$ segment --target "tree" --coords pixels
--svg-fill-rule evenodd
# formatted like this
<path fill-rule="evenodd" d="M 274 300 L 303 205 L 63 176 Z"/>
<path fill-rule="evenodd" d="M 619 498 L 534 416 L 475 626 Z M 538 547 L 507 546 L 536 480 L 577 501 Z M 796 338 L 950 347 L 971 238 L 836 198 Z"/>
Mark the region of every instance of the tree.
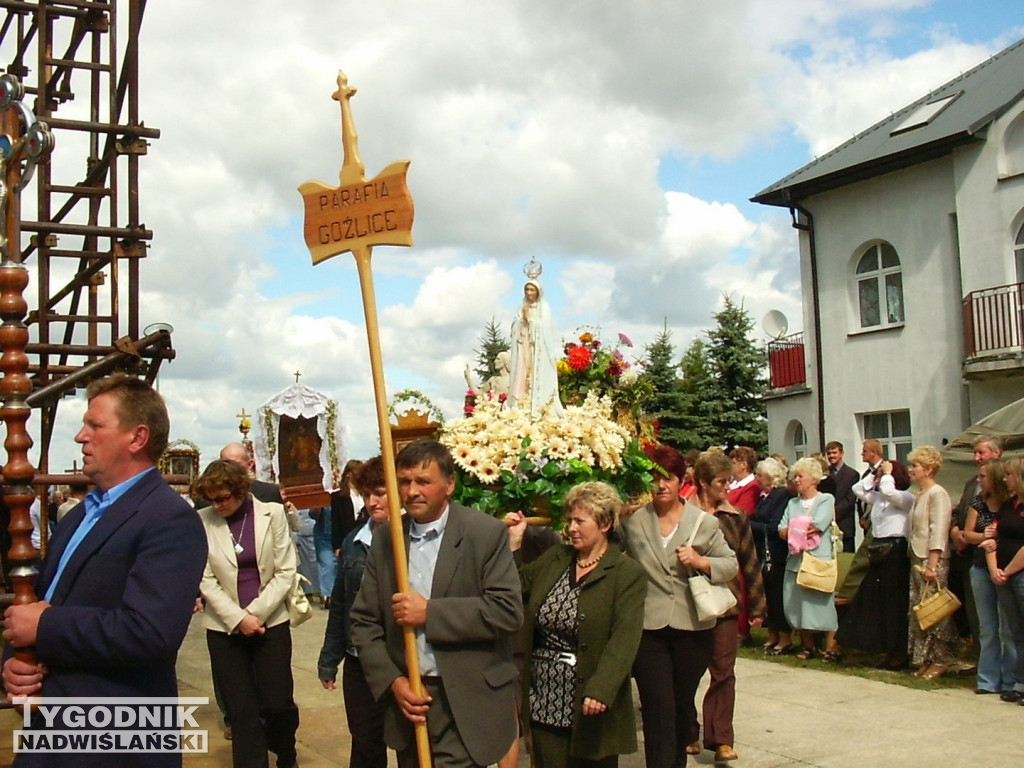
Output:
<path fill-rule="evenodd" d="M 742 304 L 737 305 L 729 295 L 724 295 L 724 308 L 715 314 L 716 327 L 708 332 L 707 359 L 711 377 L 709 389 L 701 396 L 711 421 L 711 426 L 716 442 L 728 450 L 738 445 L 747 445 L 762 455 L 768 450 L 766 408 L 763 397 L 767 387 L 764 374 L 766 363 L 764 350 L 757 345 L 751 336 L 755 324 Z"/>
<path fill-rule="evenodd" d="M 644 412 L 656 418 L 659 423 L 658 437 L 660 441 L 681 450 L 686 450 L 689 446 L 686 441 L 687 435 L 683 419 L 685 412 L 685 400 L 680 388 L 679 367 L 673 360 L 675 354 L 670 332 L 666 327 L 650 345 L 645 345 L 644 370 L 643 375 L 653 387 L 654 393 L 643 406 Z"/>
<path fill-rule="evenodd" d="M 712 427 L 710 415 L 704 402 L 707 393 L 713 384 L 706 351 L 706 345 L 702 339 L 696 338 L 692 342 L 683 356 L 680 366 L 681 374 L 680 388 L 682 395 L 682 427 L 683 435 L 680 441 L 685 448 L 703 450 L 717 443 Z"/>
<path fill-rule="evenodd" d="M 474 370 L 480 380 L 481 385 L 492 377 L 497 375 L 498 371 L 496 361 L 499 352 L 510 351 L 510 342 L 503 335 L 493 316 L 485 327 L 483 335 L 478 339 L 480 346 L 474 350 L 476 366 Z"/>

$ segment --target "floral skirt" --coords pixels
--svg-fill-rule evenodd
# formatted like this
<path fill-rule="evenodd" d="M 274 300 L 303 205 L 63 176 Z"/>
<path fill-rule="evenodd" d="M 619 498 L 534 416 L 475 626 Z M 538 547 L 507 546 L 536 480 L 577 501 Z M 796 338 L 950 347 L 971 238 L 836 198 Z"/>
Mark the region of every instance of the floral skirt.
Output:
<path fill-rule="evenodd" d="M 948 617 L 925 632 L 921 631 L 912 607 L 921 602 L 925 581 L 923 573 L 912 568 L 910 578 L 909 646 L 911 665 L 921 666 L 927 663 L 948 665 L 954 659 L 954 651 L 958 637 L 952 617 Z M 947 585 L 949 573 L 949 559 L 940 559 L 938 567 L 938 583 L 940 587 Z M 926 560 L 912 556 L 913 565 L 925 566 Z M 929 587 L 929 594 L 934 594 L 934 588 Z"/>

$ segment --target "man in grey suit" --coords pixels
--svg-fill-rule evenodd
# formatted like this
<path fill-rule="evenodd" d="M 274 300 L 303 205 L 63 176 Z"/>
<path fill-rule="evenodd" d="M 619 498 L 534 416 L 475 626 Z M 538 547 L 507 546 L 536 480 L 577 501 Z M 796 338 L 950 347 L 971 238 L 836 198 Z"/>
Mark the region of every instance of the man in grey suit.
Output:
<path fill-rule="evenodd" d="M 384 741 L 397 751 L 399 766 L 411 768 L 418 764 L 413 724 L 426 721 L 435 768 L 485 766 L 499 761 L 517 737 L 515 706 L 516 668 L 512 658 L 511 637 L 522 626 L 523 614 L 520 583 L 509 547 L 506 526 L 499 520 L 449 501 L 454 488 L 454 465 L 448 450 L 438 442 L 422 440 L 406 446 L 397 457 L 398 491 L 407 514 L 403 524 L 408 555 L 410 590 L 397 591 L 390 527 L 383 527 L 376 533 L 368 555 L 363 581 L 351 613 L 351 635 L 374 698 L 388 697 Z M 405 626 L 415 627 L 419 663 L 426 696 L 416 696 L 408 680 L 402 632 Z"/>

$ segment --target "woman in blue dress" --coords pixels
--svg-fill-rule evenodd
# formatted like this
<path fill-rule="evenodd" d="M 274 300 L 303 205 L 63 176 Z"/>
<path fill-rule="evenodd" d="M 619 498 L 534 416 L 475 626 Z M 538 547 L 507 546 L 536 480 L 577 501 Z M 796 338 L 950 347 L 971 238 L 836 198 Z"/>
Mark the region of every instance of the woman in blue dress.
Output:
<path fill-rule="evenodd" d="M 818 492 L 818 484 L 825 475 L 821 465 L 816 459 L 808 457 L 799 460 L 792 466 L 791 475 L 797 496 L 791 499 L 779 524 L 779 537 L 790 542 L 790 552 L 786 563 L 783 590 L 784 609 L 787 620 L 792 627 L 799 630 L 803 648 L 796 656 L 804 661 L 815 656 L 814 631 L 835 632 L 838 626 L 833 592 L 827 593 L 799 586 L 796 581 L 805 548 L 793 553 L 797 535 L 795 521 L 802 516 L 809 516 L 811 520 L 807 530 L 806 544 L 811 544 L 816 533 L 818 538 L 817 544 L 805 549 L 822 560 L 832 560 L 835 556 L 831 534 L 834 517 L 834 498 L 831 494 Z"/>

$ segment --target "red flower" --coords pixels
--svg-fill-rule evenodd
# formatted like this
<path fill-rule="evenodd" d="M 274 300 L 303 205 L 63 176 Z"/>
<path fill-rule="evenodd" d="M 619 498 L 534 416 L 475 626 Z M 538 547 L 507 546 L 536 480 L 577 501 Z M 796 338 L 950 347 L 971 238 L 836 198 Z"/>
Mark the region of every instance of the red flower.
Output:
<path fill-rule="evenodd" d="M 593 361 L 593 355 L 591 351 L 585 347 L 579 346 L 575 346 L 568 352 L 568 365 L 574 370 L 580 372 L 585 370 L 590 366 Z"/>

